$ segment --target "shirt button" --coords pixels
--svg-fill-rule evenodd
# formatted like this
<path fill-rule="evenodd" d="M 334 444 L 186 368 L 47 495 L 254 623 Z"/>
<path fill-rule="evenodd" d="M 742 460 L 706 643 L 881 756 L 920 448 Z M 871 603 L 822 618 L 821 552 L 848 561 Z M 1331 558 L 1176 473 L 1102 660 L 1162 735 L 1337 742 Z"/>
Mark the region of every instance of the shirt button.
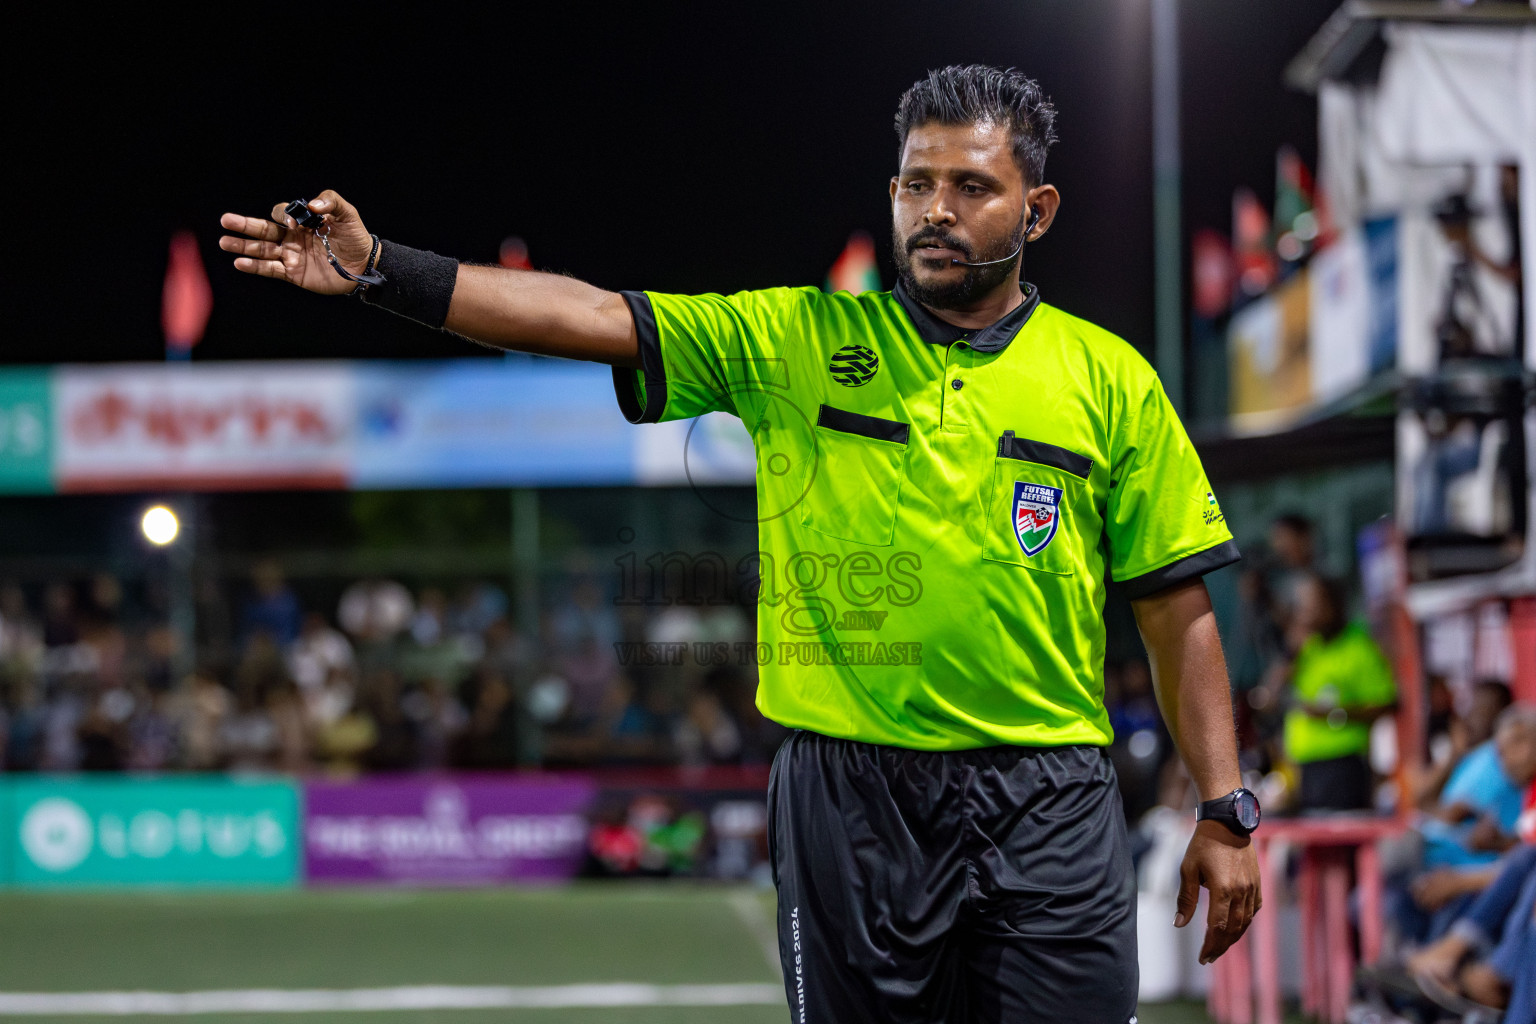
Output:
<path fill-rule="evenodd" d="M 957 378 L 951 381 L 952 388 L 959 391 L 963 386 L 963 380 Z"/>

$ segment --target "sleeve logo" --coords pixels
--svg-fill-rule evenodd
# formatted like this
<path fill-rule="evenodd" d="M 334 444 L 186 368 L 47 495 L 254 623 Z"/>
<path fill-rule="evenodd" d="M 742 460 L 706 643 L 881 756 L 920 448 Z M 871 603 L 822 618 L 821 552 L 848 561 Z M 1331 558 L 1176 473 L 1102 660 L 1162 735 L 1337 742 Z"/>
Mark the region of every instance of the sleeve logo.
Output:
<path fill-rule="evenodd" d="M 863 345 L 846 345 L 835 352 L 828 366 L 829 371 L 834 381 L 846 387 L 859 387 L 868 383 L 878 371 L 879 359 L 873 350 Z"/>
<path fill-rule="evenodd" d="M 1015 484 L 1012 507 L 1015 534 L 1025 555 L 1032 558 L 1046 548 L 1058 532 L 1062 489 L 1018 480 Z"/>
<path fill-rule="evenodd" d="M 1206 506 L 1203 512 L 1203 520 L 1206 526 L 1213 525 L 1224 521 L 1224 516 L 1212 492 L 1207 491 L 1206 496 Z"/>

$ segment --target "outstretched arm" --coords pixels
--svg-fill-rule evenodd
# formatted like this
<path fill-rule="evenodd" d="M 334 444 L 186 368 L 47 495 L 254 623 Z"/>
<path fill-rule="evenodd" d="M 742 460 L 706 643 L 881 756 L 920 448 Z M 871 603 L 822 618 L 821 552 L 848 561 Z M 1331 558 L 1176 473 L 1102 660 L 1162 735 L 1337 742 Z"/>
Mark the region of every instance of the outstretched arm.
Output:
<path fill-rule="evenodd" d="M 444 328 L 490 346 L 639 368 L 640 364 L 637 333 L 627 305 L 621 296 L 571 278 L 532 271 L 461 265 L 457 270 Z M 221 249 L 236 254 L 235 267 L 243 272 L 278 279 L 321 294 L 347 294 L 355 285 L 334 272 L 315 233 L 298 227 L 278 203 L 268 219 L 225 213 L 220 224 L 233 234 L 220 238 Z M 373 243 L 356 209 L 329 189 L 308 205 L 326 219 L 332 251 L 348 272 L 361 273 Z M 390 248 L 385 242 L 377 267 L 388 277 L 391 272 Z"/>
<path fill-rule="evenodd" d="M 1241 785 L 1228 679 L 1209 596 L 1203 581 L 1197 579 L 1132 602 L 1133 608 L 1149 658 L 1159 705 L 1177 747 L 1204 802 L 1225 796 Z M 1199 962 L 1211 963 L 1243 935 L 1261 903 L 1257 860 L 1250 838 L 1237 836 L 1217 821 L 1199 821 L 1183 861 L 1175 925 L 1182 928 L 1193 918 L 1200 885 L 1210 890 L 1207 928 Z"/>

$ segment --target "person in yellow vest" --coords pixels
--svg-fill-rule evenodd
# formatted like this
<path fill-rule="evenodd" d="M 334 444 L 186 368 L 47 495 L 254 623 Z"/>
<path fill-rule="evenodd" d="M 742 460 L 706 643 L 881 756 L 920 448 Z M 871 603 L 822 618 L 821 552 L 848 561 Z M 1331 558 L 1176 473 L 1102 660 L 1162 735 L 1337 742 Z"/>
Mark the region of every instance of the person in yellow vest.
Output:
<path fill-rule="evenodd" d="M 1372 775 L 1367 758 L 1371 722 L 1396 707 L 1397 689 L 1389 662 L 1364 625 L 1348 619 L 1344 592 L 1340 582 L 1311 574 L 1300 582 L 1290 638 L 1295 655 L 1290 668 L 1290 707 L 1285 716 L 1283 740 L 1287 758 L 1300 768 L 1300 811 L 1368 809 L 1372 806 Z"/>

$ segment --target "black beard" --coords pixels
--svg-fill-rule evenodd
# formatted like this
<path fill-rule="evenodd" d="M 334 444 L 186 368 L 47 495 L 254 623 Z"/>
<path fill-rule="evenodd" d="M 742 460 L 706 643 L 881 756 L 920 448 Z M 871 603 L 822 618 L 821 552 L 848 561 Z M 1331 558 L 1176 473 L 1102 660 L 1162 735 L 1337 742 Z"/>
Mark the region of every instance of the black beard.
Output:
<path fill-rule="evenodd" d="M 925 229 L 905 239 L 893 229 L 893 250 L 899 278 L 908 294 L 918 302 L 935 309 L 960 309 L 970 307 L 1009 278 L 1016 264 L 1021 266 L 1024 226 L 1022 222 L 1011 238 L 997 247 L 998 251 L 979 261 L 970 248 L 958 239 L 932 229 Z M 940 284 L 922 284 L 917 278 L 913 270 L 914 257 L 912 253 L 920 244 L 931 240 L 961 252 L 967 262 L 985 262 L 996 258 L 1004 261 L 986 266 L 966 267 L 963 275 L 957 280 Z"/>

